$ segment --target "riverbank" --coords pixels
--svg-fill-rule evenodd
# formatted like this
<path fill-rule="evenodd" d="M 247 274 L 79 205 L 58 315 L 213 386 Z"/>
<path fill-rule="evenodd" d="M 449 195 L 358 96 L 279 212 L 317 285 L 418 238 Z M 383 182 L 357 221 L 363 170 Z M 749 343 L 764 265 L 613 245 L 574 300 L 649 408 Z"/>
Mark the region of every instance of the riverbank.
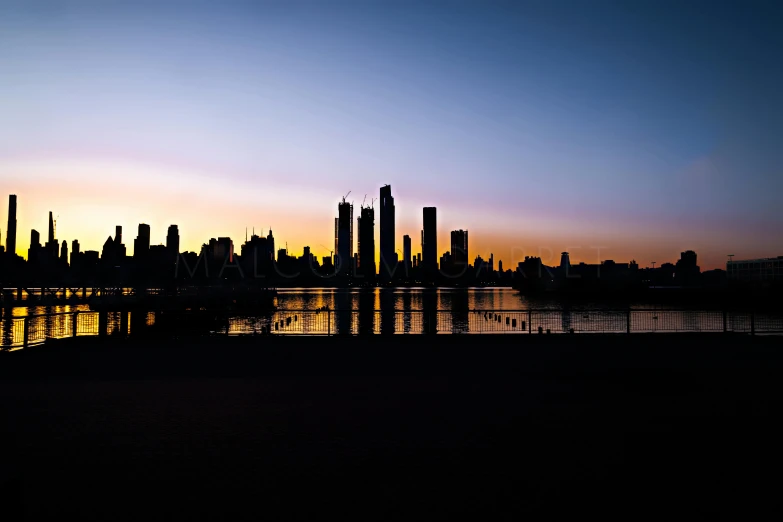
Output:
<path fill-rule="evenodd" d="M 269 518 L 283 521 L 333 517 L 368 520 L 516 519 L 527 514 L 548 516 L 600 513 L 604 517 L 749 515 L 779 511 L 774 477 L 783 462 L 778 421 L 783 389 L 783 344 L 779 338 L 726 335 L 658 335 L 490 337 L 486 336 L 334 338 L 241 338 L 195 339 L 164 345 L 83 338 L 58 341 L 23 351 L 0 354 L 0 418 L 4 418 L 2 494 L 3 512 L 45 518 L 73 515 L 83 520 L 158 518 L 227 520 Z"/>

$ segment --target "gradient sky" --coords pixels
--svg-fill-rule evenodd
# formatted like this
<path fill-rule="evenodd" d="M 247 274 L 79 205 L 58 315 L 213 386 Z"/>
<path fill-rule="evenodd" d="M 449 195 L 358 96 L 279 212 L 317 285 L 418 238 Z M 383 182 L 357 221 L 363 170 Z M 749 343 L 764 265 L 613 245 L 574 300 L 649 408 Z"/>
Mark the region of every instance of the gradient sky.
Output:
<path fill-rule="evenodd" d="M 570 249 L 573 261 L 636 260 L 643 266 L 677 259 L 681 250 L 696 249 L 703 269 L 724 266 L 727 253 L 742 258 L 783 255 L 783 8 L 781 2 L 600 2 L 252 1 L 0 1 L 0 222 L 5 240 L 7 193 L 19 195 L 18 252 L 26 255 L 31 227 L 45 235 L 48 210 L 58 216 L 57 239 L 79 239 L 83 249 L 98 249 L 120 223 L 130 253 L 138 222 L 151 224 L 153 243 L 163 243 L 168 224 L 179 224 L 183 249 L 196 250 L 211 237 L 231 235 L 238 249 L 247 227 L 273 228 L 277 242 L 298 256 L 306 244 L 320 257 L 332 249 L 337 201 L 350 190 L 355 206 L 378 195 L 380 185 L 390 183 L 397 203 L 397 247 L 408 233 L 418 253 L 423 206 L 438 206 L 439 251 L 447 250 L 450 229 L 469 229 L 471 257 L 493 253 L 509 267 L 524 255 L 541 255 L 545 262 L 556 263 L 561 250 Z"/>

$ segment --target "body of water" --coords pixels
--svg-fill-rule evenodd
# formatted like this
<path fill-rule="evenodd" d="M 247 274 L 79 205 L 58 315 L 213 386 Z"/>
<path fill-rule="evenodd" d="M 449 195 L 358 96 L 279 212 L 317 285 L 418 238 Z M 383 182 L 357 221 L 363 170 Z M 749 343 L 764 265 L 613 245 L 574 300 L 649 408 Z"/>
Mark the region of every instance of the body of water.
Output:
<path fill-rule="evenodd" d="M 29 342 L 39 342 L 46 339 L 72 336 L 76 327 L 76 335 L 97 335 L 102 327 L 107 334 L 130 335 L 156 325 L 160 328 L 172 328 L 178 333 L 197 333 L 256 334 L 267 332 L 283 334 L 444 333 L 536 333 L 540 330 L 545 333 L 595 332 L 606 333 L 647 332 L 719 332 L 723 331 L 769 333 L 783 332 L 783 318 L 778 314 L 752 314 L 746 311 L 724 313 L 720 310 L 702 307 L 688 310 L 681 307 L 621 302 L 568 302 L 555 298 L 528 298 L 511 289 L 499 288 L 455 289 L 380 288 L 376 289 L 281 289 L 276 299 L 277 310 L 266 314 L 238 314 L 221 318 L 208 313 L 194 323 L 171 323 L 176 314 L 151 311 L 133 312 L 108 312 L 101 320 L 97 312 L 77 314 L 72 312 L 91 312 L 88 304 L 18 307 L 4 310 L 0 326 L 3 346 L 18 346 L 24 338 L 25 316 L 34 316 L 27 323 Z"/>

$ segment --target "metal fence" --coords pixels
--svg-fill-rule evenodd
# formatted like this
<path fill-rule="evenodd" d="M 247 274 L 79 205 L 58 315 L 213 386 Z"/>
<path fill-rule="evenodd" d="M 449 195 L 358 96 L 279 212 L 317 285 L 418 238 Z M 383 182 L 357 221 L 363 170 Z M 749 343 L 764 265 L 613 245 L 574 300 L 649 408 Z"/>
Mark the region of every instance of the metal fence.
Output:
<path fill-rule="evenodd" d="M 765 313 L 677 310 L 530 310 L 463 310 L 459 311 L 393 310 L 280 310 L 263 315 L 222 317 L 204 312 L 104 312 L 88 311 L 57 313 L 19 317 L 7 317 L 0 321 L 0 346 L 5 349 L 23 347 L 52 339 L 81 336 L 117 335 L 122 336 L 165 333 L 181 336 L 211 334 L 230 335 L 345 335 L 386 334 L 528 334 L 587 333 L 728 332 L 755 334 L 783 334 L 783 315 Z"/>

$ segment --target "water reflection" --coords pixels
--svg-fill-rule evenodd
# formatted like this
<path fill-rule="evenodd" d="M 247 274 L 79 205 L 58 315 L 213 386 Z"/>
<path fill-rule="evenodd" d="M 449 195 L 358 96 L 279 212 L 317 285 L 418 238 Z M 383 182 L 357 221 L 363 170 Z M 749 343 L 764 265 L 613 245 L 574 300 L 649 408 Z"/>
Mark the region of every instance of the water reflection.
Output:
<path fill-rule="evenodd" d="M 358 330 L 359 335 L 368 335 L 374 333 L 375 309 L 375 292 L 369 291 L 362 291 L 359 293 Z"/>
<path fill-rule="evenodd" d="M 566 302 L 563 306 L 563 309 L 561 313 L 561 328 L 563 332 L 569 332 L 571 328 L 571 312 L 570 307 Z"/>
<path fill-rule="evenodd" d="M 336 330 L 338 335 L 350 335 L 352 330 L 352 322 L 353 316 L 352 311 L 352 295 L 346 292 L 338 292 L 333 295 L 333 307 L 335 310 L 337 325 Z"/>
<path fill-rule="evenodd" d="M 783 319 L 778 315 L 767 317 L 757 314 L 754 323 L 749 313 L 730 313 L 725 316 L 718 311 L 649 310 L 626 312 L 555 301 L 532 303 L 508 289 L 373 289 L 359 290 L 317 289 L 311 290 L 282 291 L 278 300 L 279 310 L 271 313 L 230 318 L 216 313 L 197 315 L 162 313 L 158 319 L 155 313 L 145 311 L 96 313 L 89 312 L 89 305 L 59 305 L 6 308 L 0 310 L 0 342 L 5 346 L 22 344 L 24 337 L 24 316 L 30 316 L 27 330 L 30 343 L 73 335 L 74 320 L 78 327 L 78 335 L 172 335 L 199 335 L 209 333 L 258 334 L 262 333 L 362 335 L 404 333 L 521 333 L 536 332 L 539 326 L 554 332 L 627 332 L 725 331 L 760 332 L 783 331 Z M 314 312 L 321 307 L 329 307 L 328 311 Z"/>
<path fill-rule="evenodd" d="M 463 290 L 454 292 L 451 297 L 451 302 L 452 306 L 451 311 L 451 333 L 467 333 L 469 330 L 469 302 L 467 290 Z"/>
<path fill-rule="evenodd" d="M 404 291 L 402 298 L 403 320 L 403 333 L 411 333 L 412 321 L 411 307 L 412 297 L 410 291 Z"/>
<path fill-rule="evenodd" d="M 435 334 L 438 330 L 438 294 L 437 290 L 432 289 L 428 289 L 423 291 L 421 295 L 423 316 L 422 318 L 423 322 L 423 333 L 428 334 Z"/>
<path fill-rule="evenodd" d="M 395 295 L 391 292 L 381 292 L 380 295 L 381 323 L 380 334 L 387 335 L 395 333 Z"/>

